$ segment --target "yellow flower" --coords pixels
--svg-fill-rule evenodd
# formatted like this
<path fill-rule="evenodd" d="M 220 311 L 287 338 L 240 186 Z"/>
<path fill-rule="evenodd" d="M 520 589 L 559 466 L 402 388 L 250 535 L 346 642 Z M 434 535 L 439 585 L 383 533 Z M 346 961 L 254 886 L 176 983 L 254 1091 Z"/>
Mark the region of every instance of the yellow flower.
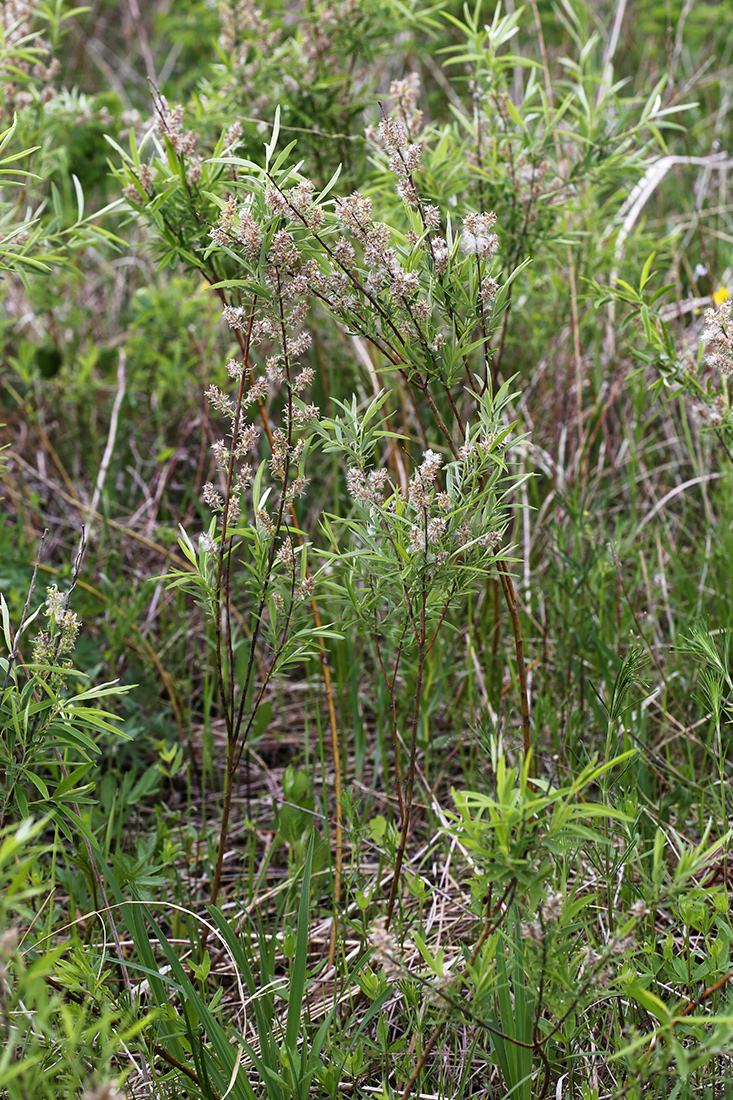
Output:
<path fill-rule="evenodd" d="M 713 297 L 716 305 L 720 305 L 730 297 L 728 290 L 723 286 L 721 286 L 714 292 Z"/>

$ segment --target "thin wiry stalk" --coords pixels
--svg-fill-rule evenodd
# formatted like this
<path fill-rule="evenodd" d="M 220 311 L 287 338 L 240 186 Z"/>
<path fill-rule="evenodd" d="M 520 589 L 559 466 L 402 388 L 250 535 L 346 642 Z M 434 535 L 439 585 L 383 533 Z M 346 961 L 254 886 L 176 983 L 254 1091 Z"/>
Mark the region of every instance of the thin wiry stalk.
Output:
<path fill-rule="evenodd" d="M 230 623 L 231 607 L 230 603 L 231 559 L 231 546 L 227 544 L 228 507 L 231 496 L 235 460 L 234 453 L 244 394 L 245 372 L 243 368 L 238 392 L 232 436 L 232 445 L 228 468 L 220 550 L 218 558 L 215 598 L 215 625 L 217 677 L 222 706 L 225 715 L 228 742 L 236 738 L 234 727 L 234 689 L 233 660 Z M 244 350 L 244 364 L 249 363 L 249 347 L 255 315 L 256 297 L 252 301 Z M 226 645 L 229 664 L 229 679 L 228 692 L 223 669 L 222 654 L 222 644 Z M 224 594 L 223 609 L 226 620 L 226 637 L 222 638 L 222 590 Z M 215 898 L 210 904 L 215 904 Z"/>
<path fill-rule="evenodd" d="M 216 595 L 217 667 L 220 694 L 227 717 L 227 754 L 224 797 L 216 860 L 209 903 L 214 906 L 218 898 L 236 771 L 245 743 L 264 693 L 282 651 L 283 638 L 279 649 L 274 655 L 245 727 L 245 737 L 240 740 L 246 702 L 248 697 L 254 666 L 254 662 L 271 575 L 275 560 L 277 540 L 282 527 L 290 464 L 289 446 L 286 455 L 283 485 L 275 530 L 271 543 L 266 574 L 250 642 L 248 662 L 243 684 L 240 689 L 240 699 L 236 717 L 228 705 L 221 653 L 221 602 L 223 561 L 226 553 L 225 542 L 227 535 L 226 526 L 234 469 L 234 451 L 244 392 L 245 372 L 243 367 L 236 408 L 225 498 Z M 255 298 L 251 308 L 245 348 L 245 363 L 249 362 L 249 344 L 254 320 Z M 224 582 L 224 611 L 229 621 L 229 579 L 227 570 Z M 289 386 L 288 441 L 290 446 L 292 436 L 292 394 Z M 229 694 L 233 705 L 233 664 L 230 657 L 229 672 Z M 283 330 L 285 362 L 288 368 L 287 339 Z M 206 930 L 203 931 L 202 944 L 206 943 Z M 231 643 L 228 638 L 226 642 L 229 651 Z"/>
<path fill-rule="evenodd" d="M 317 598 L 313 594 L 309 600 L 316 633 L 315 638 L 320 657 L 320 662 L 329 719 L 331 738 L 331 748 L 334 767 L 334 792 L 336 804 L 336 872 L 334 884 L 334 891 L 336 906 L 340 899 L 342 872 L 343 850 L 342 771 L 339 731 L 328 652 L 322 633 L 322 623 Z M 271 451 L 273 446 L 273 435 L 268 413 L 263 401 L 258 398 L 257 405 L 261 422 Z M 254 375 L 248 357 L 248 343 L 240 331 L 236 329 L 236 337 L 243 355 L 244 371 L 253 385 Z M 288 505 L 294 536 L 299 546 L 303 547 L 304 541 L 293 500 Z M 213 285 L 219 280 L 216 273 L 212 271 L 206 275 Z M 226 297 L 222 289 L 217 287 L 217 293 L 221 301 L 226 304 Z M 310 570 L 306 564 L 306 578 L 311 578 Z"/>
<path fill-rule="evenodd" d="M 423 581 L 419 619 L 419 631 L 416 680 L 413 709 L 410 754 L 401 831 L 392 882 L 385 915 L 385 927 L 389 928 L 401 882 L 401 869 L 404 858 L 407 838 L 410 826 L 417 753 L 417 742 L 423 683 L 423 671 L 426 652 L 426 614 L 427 590 Z"/>
<path fill-rule="evenodd" d="M 505 901 L 510 905 L 517 885 L 516 879 L 511 879 L 500 898 L 492 910 L 490 894 L 487 904 L 487 911 L 485 924 L 468 962 L 468 970 L 475 965 L 482 947 L 488 938 L 496 929 L 503 916 L 502 907 Z M 429 1039 L 404 1087 L 401 1100 L 408 1100 L 412 1090 L 449 1021 L 449 1016 L 446 1012 Z M 471 1015 L 472 1022 L 506 1041 L 514 1041 L 508 1036 Z M 456 1001 L 443 991 L 439 990 L 439 996 L 453 1007 L 464 1013 L 467 1007 Z M 516 1045 L 529 1047 L 530 1045 L 515 1041 Z"/>
<path fill-rule="evenodd" d="M 404 817 L 404 806 L 402 792 L 402 783 L 400 774 L 396 698 L 395 687 L 408 621 L 406 616 L 400 639 L 394 665 L 392 678 L 389 677 L 385 668 L 380 643 L 380 634 L 378 629 L 377 612 L 376 606 L 374 613 L 375 619 L 374 635 L 378 662 L 390 697 L 391 707 L 395 770 L 395 783 L 401 819 Z"/>

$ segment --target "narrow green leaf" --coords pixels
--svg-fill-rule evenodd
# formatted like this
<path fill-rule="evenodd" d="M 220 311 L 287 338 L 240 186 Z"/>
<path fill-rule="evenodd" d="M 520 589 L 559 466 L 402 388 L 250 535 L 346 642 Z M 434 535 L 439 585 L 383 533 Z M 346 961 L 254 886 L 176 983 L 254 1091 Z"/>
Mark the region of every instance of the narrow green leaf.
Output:
<path fill-rule="evenodd" d="M 288 1007 L 286 1027 L 286 1042 L 294 1058 L 300 1027 L 306 980 L 310 899 L 310 886 L 311 870 L 315 839 L 315 833 L 312 833 L 302 876 L 295 955 L 293 960 L 288 998 Z"/>

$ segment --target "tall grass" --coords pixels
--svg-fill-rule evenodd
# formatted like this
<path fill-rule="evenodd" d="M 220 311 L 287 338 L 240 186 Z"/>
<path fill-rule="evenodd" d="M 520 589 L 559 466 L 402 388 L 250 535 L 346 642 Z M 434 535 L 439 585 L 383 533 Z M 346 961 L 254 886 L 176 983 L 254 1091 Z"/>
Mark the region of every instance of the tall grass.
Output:
<path fill-rule="evenodd" d="M 731 483 L 728 52 L 716 10 L 673 3 L 664 13 L 605 4 L 431 6 L 345 0 L 328 8 L 188 4 L 162 15 L 126 6 L 128 67 L 120 78 L 106 15 L 14 4 L 3 9 L 2 176 L 4 522 L 0 530 L 3 652 L 0 658 L 0 1029 L 0 1094 L 33 1098 L 399 1096 L 723 1097 L 731 1093 L 730 921 Z"/>

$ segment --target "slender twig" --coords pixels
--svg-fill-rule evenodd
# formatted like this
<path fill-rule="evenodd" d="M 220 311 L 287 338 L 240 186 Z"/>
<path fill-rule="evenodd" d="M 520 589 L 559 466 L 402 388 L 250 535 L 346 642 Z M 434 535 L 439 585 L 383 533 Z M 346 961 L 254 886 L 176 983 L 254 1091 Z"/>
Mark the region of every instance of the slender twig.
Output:
<path fill-rule="evenodd" d="M 502 916 L 501 909 L 506 899 L 510 905 L 516 888 L 516 879 L 512 879 L 505 889 L 501 897 L 492 910 L 490 893 L 487 902 L 487 913 L 484 926 L 468 962 L 467 969 L 473 967 L 485 942 L 496 928 Z M 445 1030 L 449 1017 L 446 1013 L 435 1029 L 419 1058 L 403 1089 L 402 1100 L 407 1100 L 432 1051 Z M 513 1041 L 511 1038 L 482 1020 L 478 1019 L 471 1014 L 472 1023 L 507 1041 Z M 455 1002 L 445 991 L 439 990 L 439 996 L 449 1004 L 465 1013 L 466 1006 Z M 529 1047 L 533 1045 L 515 1041 L 516 1045 Z"/>
<path fill-rule="evenodd" d="M 406 615 L 393 668 L 393 676 L 389 677 L 385 668 L 381 648 L 377 609 L 375 605 L 374 614 L 375 623 L 374 630 L 375 644 L 379 666 L 390 697 L 391 707 L 395 770 L 395 784 L 401 819 L 404 817 L 404 809 L 399 760 L 399 753 L 396 698 L 395 685 L 401 658 L 404 641 L 408 625 L 408 619 Z"/>
<path fill-rule="evenodd" d="M 423 582 L 419 623 L 420 629 L 418 644 L 417 667 L 412 722 L 412 734 L 402 824 L 393 877 L 385 915 L 385 927 L 389 928 L 401 882 L 401 871 L 410 824 L 416 767 L 418 731 L 422 694 L 424 664 L 426 653 L 426 613 L 427 593 L 425 580 Z"/>
<path fill-rule="evenodd" d="M 547 944 L 547 931 L 544 916 L 542 903 L 540 901 L 537 912 L 542 934 L 542 947 L 541 958 L 540 981 L 538 990 L 533 1029 L 533 1042 L 537 1047 L 539 1034 L 539 1022 L 541 1017 L 543 1002 L 548 949 Z"/>
<path fill-rule="evenodd" d="M 194 1070 L 171 1055 L 159 1042 L 154 1043 L 154 1051 L 169 1065 L 177 1069 L 195 1083 L 198 1087 L 202 1087 L 198 1076 Z M 218 1093 L 214 1090 L 209 1082 L 207 1082 L 207 1090 L 214 1100 L 218 1100 Z"/>
<path fill-rule="evenodd" d="M 327 648 L 322 633 L 322 622 L 317 600 L 314 594 L 309 601 L 316 633 L 315 639 L 319 654 L 331 734 L 331 746 L 334 765 L 334 792 L 336 803 L 336 853 L 338 865 L 338 874 L 335 884 L 340 892 L 343 840 L 342 807 L 342 772 L 340 756 L 340 741 L 333 688 Z M 263 400 L 257 399 L 257 406 L 260 419 L 271 451 L 273 447 L 273 435 L 268 413 Z M 237 329 L 236 334 L 244 360 L 244 371 L 252 385 L 254 382 L 254 374 L 248 357 L 248 344 L 241 332 Z M 304 546 L 304 540 L 293 501 L 289 500 L 288 505 L 294 536 L 299 546 Z M 218 275 L 213 271 L 204 271 L 212 286 L 218 282 Z M 227 305 L 226 297 L 222 288 L 216 286 L 216 292 L 222 302 Z M 306 579 L 311 578 L 310 570 L 306 564 Z"/>

